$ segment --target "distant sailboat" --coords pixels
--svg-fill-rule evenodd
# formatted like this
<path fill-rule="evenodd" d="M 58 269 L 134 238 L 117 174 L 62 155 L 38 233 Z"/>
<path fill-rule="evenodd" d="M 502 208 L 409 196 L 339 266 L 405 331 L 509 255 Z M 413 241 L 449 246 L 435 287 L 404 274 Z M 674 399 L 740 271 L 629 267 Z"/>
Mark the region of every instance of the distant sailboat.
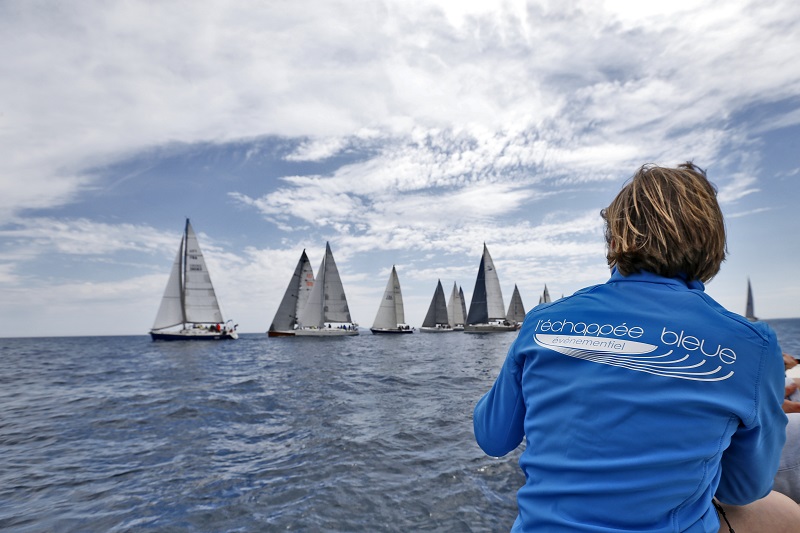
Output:
<path fill-rule="evenodd" d="M 409 325 L 405 324 L 404 307 L 399 280 L 395 267 L 393 266 L 384 294 L 371 330 L 373 334 L 398 334 L 413 333 L 413 329 Z"/>
<path fill-rule="evenodd" d="M 515 284 L 514 290 L 512 296 L 506 316 L 506 320 L 511 324 L 516 325 L 516 329 L 519 329 L 525 318 L 525 311 L 517 285 Z"/>
<path fill-rule="evenodd" d="M 463 331 L 466 318 L 465 305 L 463 299 L 463 292 L 458 288 L 455 281 L 447 304 L 448 322 L 454 331 Z"/>
<path fill-rule="evenodd" d="M 187 217 L 184 231 L 162 299 L 155 322 L 150 332 L 152 340 L 218 340 L 239 338 L 235 326 L 224 321 L 197 238 Z M 179 325 L 181 329 L 170 329 Z"/>
<path fill-rule="evenodd" d="M 452 332 L 453 330 L 449 322 L 446 302 L 443 288 L 440 280 L 439 280 L 426 316 L 420 328 L 420 332 Z"/>
<path fill-rule="evenodd" d="M 498 276 L 494 264 L 486 246 L 485 242 L 481 259 L 464 332 L 474 333 L 514 331 L 517 327 L 507 320 Z"/>
<path fill-rule="evenodd" d="M 545 303 L 549 303 L 551 302 L 551 298 L 548 290 L 546 284 L 545 284 L 543 293 L 540 297 L 539 300 L 539 304 Z"/>
<path fill-rule="evenodd" d="M 270 327 L 267 333 L 269 337 L 294 336 L 297 325 L 297 318 L 308 300 L 314 285 L 313 269 L 304 249 Z"/>
<path fill-rule="evenodd" d="M 745 316 L 749 321 L 754 322 L 758 321 L 758 319 L 754 313 L 754 304 L 750 280 L 748 277 L 747 290 L 747 296 Z"/>
<path fill-rule="evenodd" d="M 300 312 L 298 319 L 298 328 L 294 330 L 296 336 L 350 336 L 359 334 L 357 325 L 352 321 L 340 276 L 334 260 L 330 246 L 326 242 L 326 251 L 307 302 Z"/>

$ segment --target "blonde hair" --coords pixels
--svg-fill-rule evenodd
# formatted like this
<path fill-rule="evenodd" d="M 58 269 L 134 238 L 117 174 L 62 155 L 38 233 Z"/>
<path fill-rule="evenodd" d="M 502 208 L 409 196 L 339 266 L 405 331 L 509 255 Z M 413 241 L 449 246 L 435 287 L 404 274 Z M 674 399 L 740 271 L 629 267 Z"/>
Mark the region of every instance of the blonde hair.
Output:
<path fill-rule="evenodd" d="M 704 171 L 688 161 L 672 169 L 649 164 L 642 166 L 633 176 L 607 208 L 600 212 L 606 224 L 605 236 L 608 247 L 607 258 L 610 267 L 616 267 L 621 274 L 626 275 L 643 270 L 667 277 L 684 276 L 688 279 L 706 282 L 716 275 L 727 254 L 726 237 L 723 216 L 716 197 L 716 189 L 708 180 Z"/>

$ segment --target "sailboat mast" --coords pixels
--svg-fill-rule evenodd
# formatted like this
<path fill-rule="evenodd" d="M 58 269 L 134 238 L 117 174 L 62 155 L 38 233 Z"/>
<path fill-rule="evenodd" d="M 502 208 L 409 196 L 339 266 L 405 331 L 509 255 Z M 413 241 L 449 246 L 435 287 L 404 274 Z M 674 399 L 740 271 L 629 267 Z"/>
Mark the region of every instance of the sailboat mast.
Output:
<path fill-rule="evenodd" d="M 181 262 L 179 286 L 180 286 L 180 294 L 182 317 L 182 328 L 185 329 L 187 320 L 186 305 L 185 285 L 187 262 L 188 238 L 189 219 L 187 217 L 184 232 L 181 243 Z"/>

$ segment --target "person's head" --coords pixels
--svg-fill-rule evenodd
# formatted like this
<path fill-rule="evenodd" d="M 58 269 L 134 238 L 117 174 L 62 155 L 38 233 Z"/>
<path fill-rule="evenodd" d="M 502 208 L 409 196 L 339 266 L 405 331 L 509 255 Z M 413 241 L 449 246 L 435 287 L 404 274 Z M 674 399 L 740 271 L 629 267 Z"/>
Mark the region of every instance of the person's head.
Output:
<path fill-rule="evenodd" d="M 627 183 L 609 206 L 601 211 L 605 224 L 608 264 L 625 276 L 643 270 L 667 277 L 685 276 L 690 280 L 708 281 L 716 275 L 727 253 L 724 221 L 716 196 L 716 189 L 707 179 L 704 171 L 688 161 L 673 168 L 643 165 Z"/>

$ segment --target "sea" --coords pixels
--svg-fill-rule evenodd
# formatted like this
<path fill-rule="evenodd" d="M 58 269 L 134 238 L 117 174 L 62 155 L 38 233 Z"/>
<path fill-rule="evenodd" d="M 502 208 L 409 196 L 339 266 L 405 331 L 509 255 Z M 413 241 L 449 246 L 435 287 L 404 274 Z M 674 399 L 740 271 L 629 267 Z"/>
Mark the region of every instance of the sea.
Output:
<path fill-rule="evenodd" d="M 490 387 L 516 333 L 375 335 L 362 328 L 360 336 L 337 338 L 268 338 L 263 334 L 243 334 L 237 342 L 152 342 L 148 336 L 33 338 L 0 338 L 0 530 L 18 532 L 122 532 L 411 531 L 509 531 L 516 515 L 515 493 L 525 480 L 517 464 L 521 448 L 502 458 L 487 457 L 474 442 L 471 417 L 475 403 Z M 800 319 L 769 320 L 785 351 L 800 358 Z"/>

